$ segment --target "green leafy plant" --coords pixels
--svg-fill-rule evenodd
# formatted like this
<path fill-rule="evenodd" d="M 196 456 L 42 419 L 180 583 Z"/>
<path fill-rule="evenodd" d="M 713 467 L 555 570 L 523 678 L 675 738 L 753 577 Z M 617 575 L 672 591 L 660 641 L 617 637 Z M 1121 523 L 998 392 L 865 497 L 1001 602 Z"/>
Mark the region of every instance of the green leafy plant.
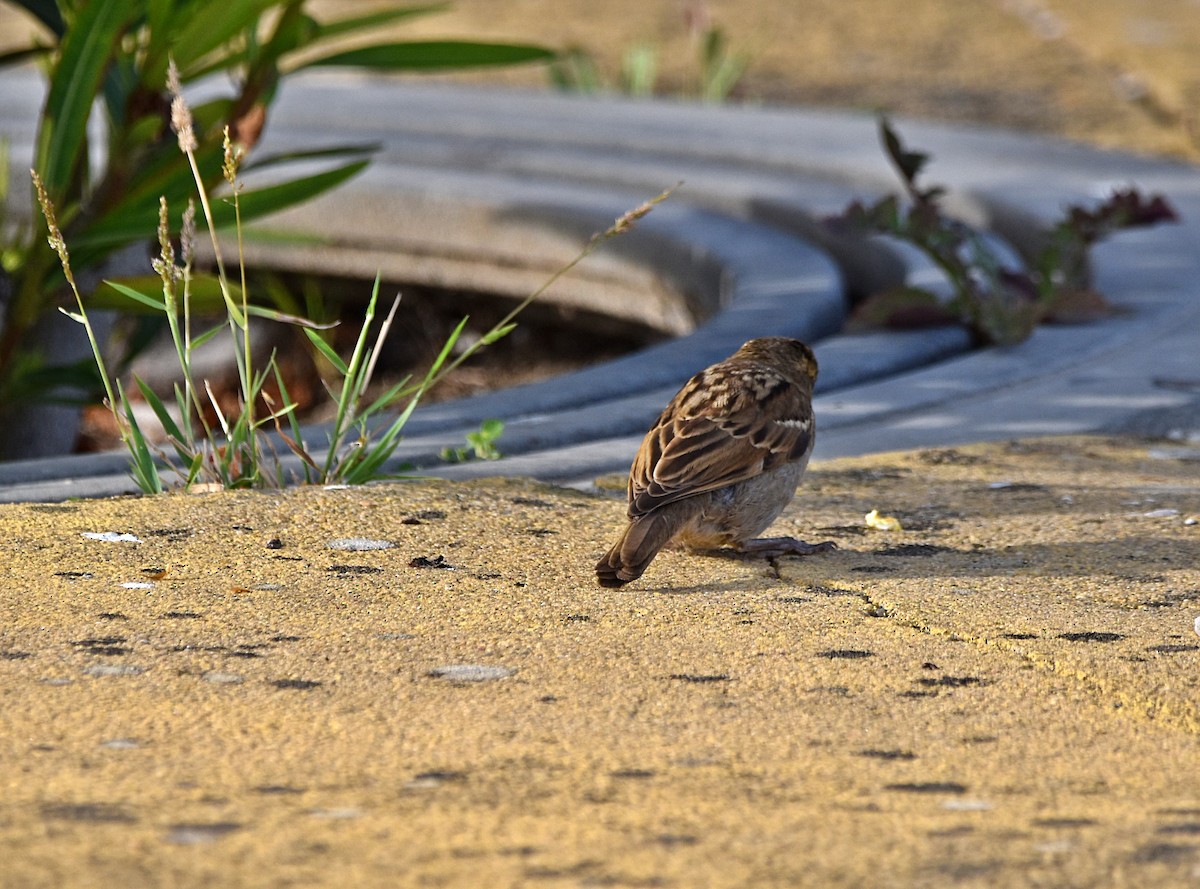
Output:
<path fill-rule="evenodd" d="M 616 90 L 631 96 L 649 96 L 657 91 L 659 80 L 659 49 L 649 44 L 636 44 L 623 54 L 619 76 L 614 82 L 606 80 L 592 55 L 580 47 L 575 47 L 558 56 L 548 69 L 551 83 L 562 91 L 592 93 L 604 90 Z M 732 52 L 725 31 L 703 17 L 703 22 L 692 27 L 696 48 L 695 67 L 695 83 L 692 89 L 681 91 L 685 95 L 691 94 L 709 102 L 726 101 L 744 76 L 748 63 L 746 55 Z"/>
<path fill-rule="evenodd" d="M 158 226 L 160 253 L 153 266 L 161 282 L 161 296 L 151 296 L 119 282 L 108 282 L 118 293 L 166 318 L 181 372 L 170 406 L 136 376 L 132 382 L 166 431 L 169 453 L 158 453 L 140 426 L 124 384 L 110 371 L 71 266 L 71 258 L 44 180 L 35 170 L 32 176 L 48 234 L 47 242 L 76 301 L 74 310 L 61 310 L 85 328 L 108 405 L 131 459 L 131 475 L 143 493 L 159 493 L 166 488 L 161 469 L 174 470 L 186 488 L 199 481 L 229 488 L 280 486 L 290 481 L 268 435 L 272 430 L 301 461 L 297 480 L 309 483 L 363 483 L 384 475 L 386 464 L 398 446 L 404 426 L 424 394 L 475 353 L 510 333 L 520 312 L 606 240 L 624 232 L 670 193 L 666 191 L 627 213 L 589 241 L 577 255 L 474 342 L 454 354 L 468 317 L 460 321 L 425 374 L 417 381 L 407 376 L 367 403 L 368 393 L 379 352 L 390 330 L 399 301 L 397 296 L 372 345 L 368 338 L 380 295 L 377 276 L 363 323 L 349 359 L 344 359 L 316 332 L 320 325 L 252 304 L 247 295 L 245 266 L 239 250 L 240 287 L 230 281 L 222 255 L 213 204 L 195 158 L 198 148 L 190 111 L 183 98 L 173 65 L 167 73 L 172 96 L 171 119 L 181 153 L 187 158 L 216 258 L 218 283 L 225 311 L 224 322 L 198 334 L 193 334 L 191 293 L 196 236 L 194 203 L 183 214 L 179 240 L 182 265 L 178 264 L 169 223 L 168 201 L 160 198 Z M 300 326 L 337 374 L 337 383 L 327 386 L 337 413 L 320 450 L 307 440 L 274 353 L 263 367 L 254 367 L 248 326 L 253 315 Z M 229 333 L 236 359 L 240 388 L 237 412 L 224 411 L 207 380 L 197 380 L 192 361 L 194 351 L 224 330 Z M 222 175 L 229 186 L 239 248 L 241 241 L 239 166 L 241 155 L 227 133 L 223 141 Z M 494 442 L 504 427 L 491 420 L 467 438 L 480 457 L 498 456 Z M 266 390 L 268 381 L 276 384 L 278 402 Z M 383 412 L 398 409 L 392 420 L 380 422 Z M 207 405 L 216 415 L 216 424 L 205 419 Z"/>
<path fill-rule="evenodd" d="M 971 330 L 979 342 L 986 344 L 1012 344 L 1026 339 L 1039 322 L 1083 319 L 1107 313 L 1111 307 L 1091 288 L 1087 254 L 1094 244 L 1121 230 L 1176 220 L 1175 211 L 1161 194 L 1145 198 L 1134 188 L 1118 191 L 1093 208 L 1071 206 L 1049 232 L 1044 243 L 1024 268 L 1012 268 L 981 234 L 943 211 L 944 186 L 923 187 L 917 182 L 930 156 L 906 148 L 886 118 L 880 117 L 879 130 L 884 150 L 899 174 L 905 190 L 904 198 L 890 195 L 868 205 L 854 201 L 832 224 L 892 235 L 916 246 L 945 273 L 953 291 L 947 300 L 920 288 L 902 287 L 869 296 L 856 309 L 851 323 L 860 326 L 915 326 L 961 322 Z"/>
<path fill-rule="evenodd" d="M 7 0 L 38 23 L 44 33 L 33 45 L 0 55 L 0 66 L 33 59 L 44 67 L 49 84 L 37 134 L 35 162 L 46 198 L 54 205 L 78 275 L 102 268 L 110 256 L 154 231 L 160 196 L 177 205 L 192 192 L 194 177 L 209 191 L 222 182 L 223 132 L 248 155 L 247 172 L 297 161 L 327 160 L 327 169 L 244 191 L 236 214 L 244 222 L 311 198 L 361 172 L 376 145 L 350 145 L 258 157 L 254 153 L 279 85 L 291 73 L 318 66 L 351 66 L 386 71 L 420 71 L 550 60 L 554 54 L 536 46 L 449 41 L 372 43 L 347 50 L 346 41 L 362 41 L 383 26 L 445 8 L 444 4 L 409 5 L 322 22 L 310 10 L 310 0 L 232 0 L 223 4 L 191 0 Z M 0 247 L 9 296 L 0 333 L 0 405 L 9 406 L 23 399 L 46 399 L 65 374 L 31 346 L 29 333 L 45 314 L 70 302 L 70 292 L 43 225 L 39 230 L 21 231 Z M 194 108 L 195 151 L 185 156 L 175 149 L 169 126 L 170 102 L 164 87 L 169 59 L 174 59 L 182 85 L 221 73 L 229 75 L 230 89 Z M 103 164 L 96 170 L 88 120 L 98 102 L 106 125 Z M 235 222 L 233 207 L 221 201 L 212 206 L 211 222 L 220 228 Z M 76 382 L 94 383 L 94 374 Z"/>
<path fill-rule="evenodd" d="M 744 75 L 748 64 L 748 57 L 731 51 L 728 39 L 723 29 L 713 25 L 703 31 L 699 38 L 698 60 L 699 64 L 699 94 L 702 99 L 709 102 L 724 102 L 732 93 Z"/>
<path fill-rule="evenodd" d="M 504 429 L 504 422 L 493 417 L 482 422 L 479 429 L 466 434 L 467 447 L 444 448 L 440 455 L 444 461 L 457 463 L 465 462 L 471 459 L 492 460 L 500 459 L 502 455 L 496 444 Z"/>

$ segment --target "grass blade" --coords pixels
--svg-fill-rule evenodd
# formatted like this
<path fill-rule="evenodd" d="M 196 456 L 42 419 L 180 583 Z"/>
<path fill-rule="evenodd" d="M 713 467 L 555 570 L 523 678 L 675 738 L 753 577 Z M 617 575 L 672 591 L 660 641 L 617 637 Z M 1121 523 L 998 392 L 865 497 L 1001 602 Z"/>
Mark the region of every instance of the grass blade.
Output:
<path fill-rule="evenodd" d="M 304 444 L 302 428 L 294 411 L 288 411 L 287 418 L 291 432 L 290 436 L 284 431 L 277 415 L 275 415 L 276 428 L 278 433 L 283 439 L 293 453 L 302 460 L 305 484 L 323 481 L 320 477 L 320 468 Z M 274 371 L 282 402 L 286 405 L 293 404 L 287 389 L 283 374 L 276 365 Z"/>
<path fill-rule="evenodd" d="M 190 347 L 190 351 L 194 352 L 217 335 L 228 330 L 227 323 L 220 323 L 203 332 L 191 340 Z"/>
<path fill-rule="evenodd" d="M 163 487 L 156 463 L 121 383 L 118 379 L 117 388 L 121 409 L 128 425 L 128 436 L 127 443 L 131 458 L 131 474 L 143 493 L 152 494 L 162 493 Z"/>
<path fill-rule="evenodd" d="M 340 20 L 319 25 L 317 31 L 317 39 L 325 39 L 347 33 L 356 33 L 377 28 L 404 18 L 419 16 L 442 11 L 450 8 L 450 3 L 443 2 L 421 5 L 413 5 Z"/>
<path fill-rule="evenodd" d="M 122 295 L 158 313 L 163 313 L 167 311 L 166 305 L 163 299 L 147 295 L 131 287 L 116 281 L 106 280 L 104 283 Z M 154 280 L 158 282 L 157 276 Z"/>
<path fill-rule="evenodd" d="M 316 66 L 349 66 L 391 71 L 402 70 L 429 70 L 507 65 L 534 62 L 550 62 L 556 57 L 552 51 L 533 45 L 447 41 L 424 41 L 382 44 L 339 52 L 307 62 L 303 67 Z"/>
<path fill-rule="evenodd" d="M 170 439 L 180 460 L 187 463 L 194 457 L 187 445 L 188 439 L 183 433 L 161 399 L 139 378 L 135 376 L 134 381 L 146 402 L 151 408 Z"/>
<path fill-rule="evenodd" d="M 317 349 L 344 378 L 349 372 L 346 364 L 332 347 L 321 337 L 312 330 L 305 328 L 304 332 L 310 341 Z"/>
<path fill-rule="evenodd" d="M 360 412 L 360 417 L 365 419 L 390 406 L 407 392 L 412 375 L 407 375 L 374 400 L 366 409 Z"/>
<path fill-rule="evenodd" d="M 61 44 L 59 59 L 53 73 L 46 102 L 42 129 L 39 133 L 35 167 L 39 172 L 52 199 L 61 201 L 81 160 L 87 141 L 86 128 L 93 102 L 104 76 L 113 45 L 126 24 L 133 17 L 133 3 L 129 0 L 107 0 L 82 5 L 73 26 L 65 31 Z"/>
<path fill-rule="evenodd" d="M 359 160 L 319 173 L 290 180 L 279 184 L 241 193 L 239 197 L 241 220 L 246 222 L 306 201 L 354 177 L 368 166 L 369 160 Z M 219 203 L 213 206 L 213 222 L 219 229 L 235 225 L 235 211 L 233 205 L 226 203 Z"/>

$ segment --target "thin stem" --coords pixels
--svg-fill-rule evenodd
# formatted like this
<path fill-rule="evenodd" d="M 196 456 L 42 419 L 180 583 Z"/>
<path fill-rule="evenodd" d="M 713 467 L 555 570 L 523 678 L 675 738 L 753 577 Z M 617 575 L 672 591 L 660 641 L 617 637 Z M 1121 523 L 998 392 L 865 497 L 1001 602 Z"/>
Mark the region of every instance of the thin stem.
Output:
<path fill-rule="evenodd" d="M 468 359 L 500 331 L 509 326 L 520 313 L 558 281 L 608 240 L 629 230 L 636 221 L 644 217 L 656 206 L 665 200 L 678 188 L 677 184 L 622 215 L 605 230 L 594 235 L 573 259 L 557 270 L 492 327 L 490 331 L 465 350 L 447 365 L 425 386 L 421 388 L 421 392 L 438 382 Z"/>

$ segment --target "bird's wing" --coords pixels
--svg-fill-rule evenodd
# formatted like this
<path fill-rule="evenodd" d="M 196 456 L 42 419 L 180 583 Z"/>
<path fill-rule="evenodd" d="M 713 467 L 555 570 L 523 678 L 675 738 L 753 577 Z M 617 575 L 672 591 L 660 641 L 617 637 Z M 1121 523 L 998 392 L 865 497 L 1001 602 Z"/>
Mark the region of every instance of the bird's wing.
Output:
<path fill-rule="evenodd" d="M 809 393 L 774 372 L 758 367 L 752 370 L 739 369 L 738 385 L 720 386 L 712 374 L 730 370 L 718 367 L 693 377 L 669 404 L 645 438 L 632 467 L 629 488 L 629 514 L 632 519 L 680 499 L 746 480 L 808 455 L 813 445 L 813 421 Z"/>

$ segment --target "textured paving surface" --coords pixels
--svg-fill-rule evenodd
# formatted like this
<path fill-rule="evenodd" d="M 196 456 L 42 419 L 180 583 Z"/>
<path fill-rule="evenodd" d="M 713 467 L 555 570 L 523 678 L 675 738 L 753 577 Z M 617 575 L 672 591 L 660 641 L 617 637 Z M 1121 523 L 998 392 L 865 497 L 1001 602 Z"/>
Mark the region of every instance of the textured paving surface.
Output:
<path fill-rule="evenodd" d="M 0 507 L 7 594 L 0 602 L 1 832 L 5 886 L 429 886 L 795 886 L 1190 886 L 1200 879 L 1200 797 L 1193 777 L 1200 750 L 1200 574 L 1195 563 L 1200 498 L 1193 453 L 1097 438 L 917 451 L 818 463 L 778 530 L 841 544 L 828 556 L 768 563 L 664 553 L 641 582 L 615 594 L 595 587 L 590 567 L 620 526 L 622 503 L 527 481 L 403 483 L 355 490 L 199 495 Z M 902 532 L 869 531 L 862 516 L 873 507 L 902 520 Z M 388 549 L 337 550 L 330 545 L 353 538 L 387 541 Z M 138 541 L 85 538 L 108 532 L 133 535 Z"/>
<path fill-rule="evenodd" d="M 425 462 L 488 415 L 506 418 L 505 461 L 454 468 L 458 476 L 505 473 L 579 483 L 627 466 L 641 431 L 685 376 L 766 328 L 814 339 L 821 364 L 819 456 L 873 455 L 817 464 L 779 532 L 841 543 L 832 556 L 771 564 L 665 554 L 637 588 L 605 594 L 589 571 L 620 525 L 621 503 L 521 480 L 0 506 L 0 550 L 9 594 L 0 598 L 0 839 L 3 885 L 467 885 L 626 886 L 769 885 L 1186 886 L 1200 882 L 1200 801 L 1193 778 L 1200 751 L 1196 445 L 1198 435 L 1197 178 L 1191 168 L 997 132 L 903 123 L 906 138 L 936 155 L 934 175 L 953 184 L 963 211 L 1005 236 L 1127 181 L 1166 191 L 1185 213 L 1183 225 L 1121 237 L 1097 252 L 1098 286 L 1130 313 L 1090 327 L 1044 329 L 1018 349 L 968 352 L 961 333 L 839 337 L 843 287 L 861 274 L 928 275 L 910 256 L 881 253 L 877 269 L 810 242 L 816 216 L 893 185 L 866 116 L 750 108 L 719 109 L 379 84 L 334 77 L 289 87 L 272 137 L 284 144 L 382 137 L 389 146 L 373 171 L 330 201 L 280 222 L 301 231 L 348 231 L 329 251 L 373 268 L 490 244 L 493 265 L 449 264 L 464 279 L 510 265 L 505 287 L 534 285 L 570 244 L 666 184 L 688 184 L 582 283 L 631 314 L 650 306 L 685 321 L 672 292 L 707 320 L 689 336 L 610 369 L 420 412 L 401 457 Z M 122 456 L 0 466 L 0 498 L 53 501 L 126 490 Z M 1098 430 L 1172 436 L 1180 441 L 1044 440 L 949 449 L 955 442 Z M 8 73 L 0 88 L 5 126 L 37 103 Z M 899 516 L 906 530 L 890 534 L 862 528 L 870 508 Z M 330 542 L 360 537 L 395 544 L 384 550 L 331 550 Z M 134 534 L 139 541 L 85 539 L 85 532 Z"/>

